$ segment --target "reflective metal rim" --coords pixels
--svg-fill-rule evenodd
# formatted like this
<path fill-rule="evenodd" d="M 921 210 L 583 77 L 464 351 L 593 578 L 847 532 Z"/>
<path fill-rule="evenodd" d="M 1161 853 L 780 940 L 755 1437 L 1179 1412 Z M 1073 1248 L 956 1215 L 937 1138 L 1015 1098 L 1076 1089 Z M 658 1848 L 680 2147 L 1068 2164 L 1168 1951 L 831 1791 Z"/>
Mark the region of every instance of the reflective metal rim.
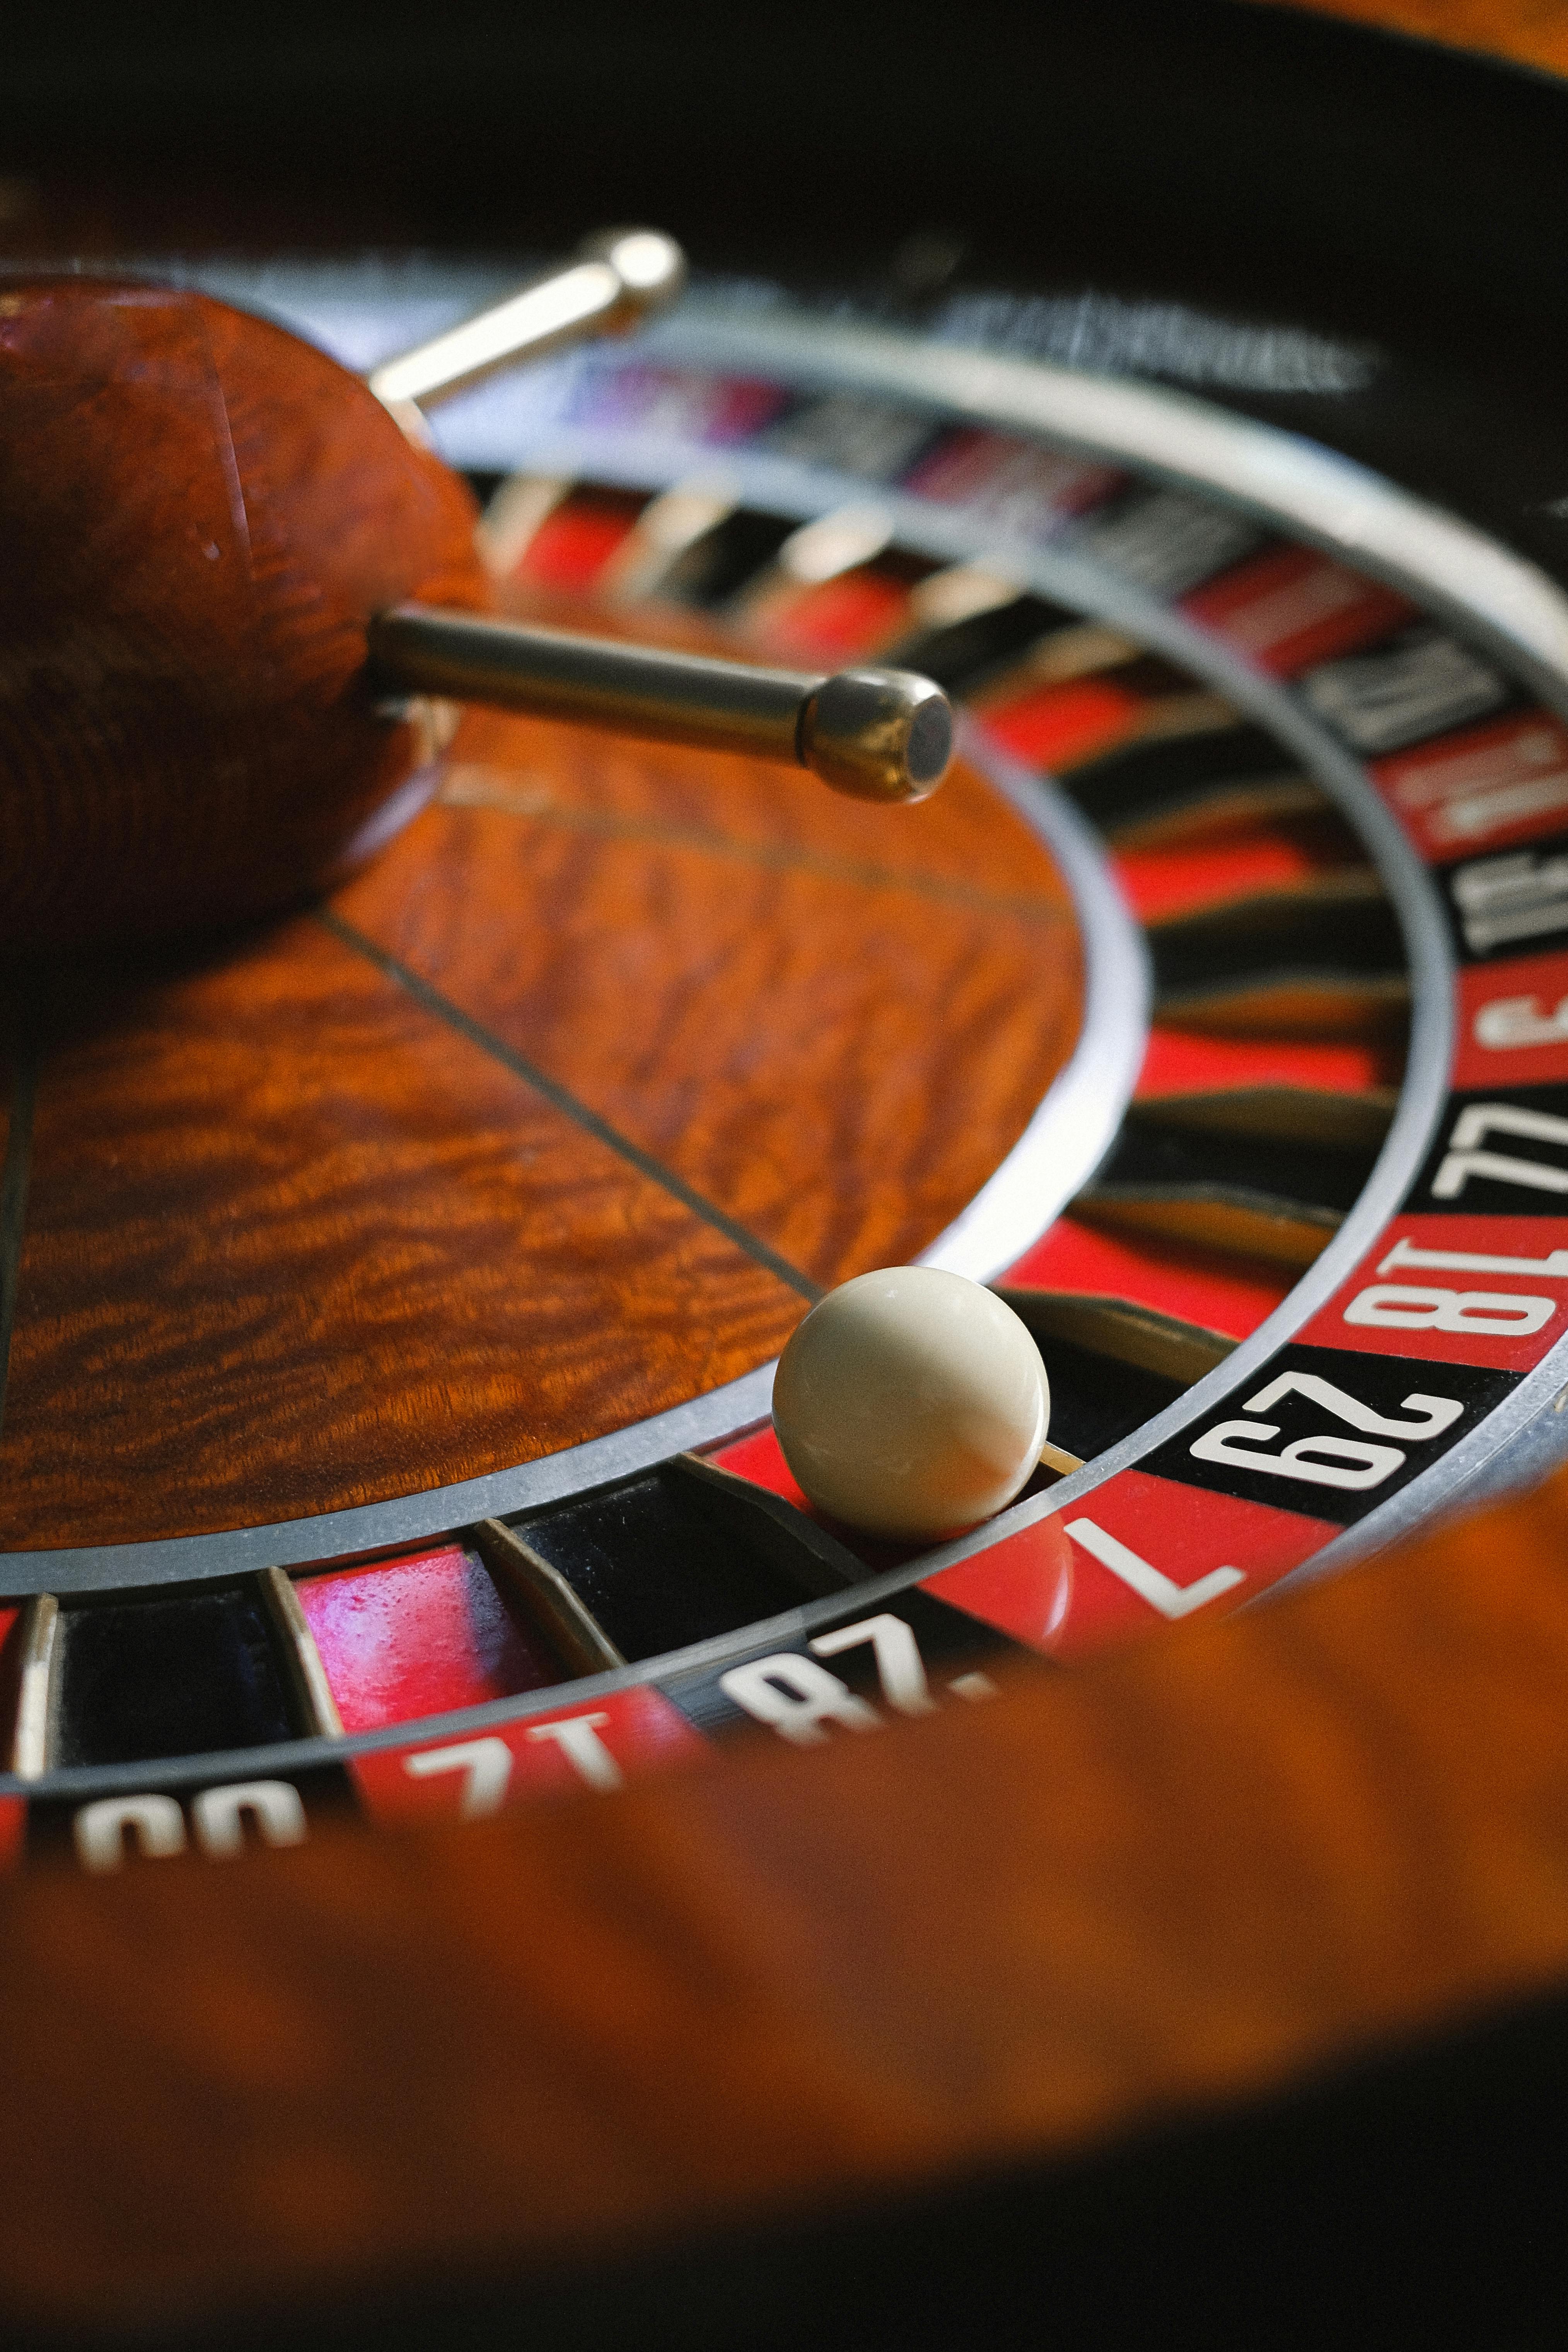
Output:
<path fill-rule="evenodd" d="M 1315 446 L 1158 390 L 814 320 L 708 319 L 689 311 L 642 339 L 642 351 L 684 362 L 773 373 L 797 383 L 927 406 L 943 415 L 1045 436 L 1214 493 L 1392 580 L 1485 642 L 1568 709 L 1568 602 L 1540 573 L 1472 530 Z M 1403 928 L 1415 1002 L 1410 1059 L 1397 1115 L 1368 1183 L 1346 1224 L 1273 1317 L 1177 1402 L 1083 1472 L 919 1564 L 922 1576 L 1074 1501 L 1203 1413 L 1247 1377 L 1327 1297 L 1398 1202 L 1421 1160 L 1446 1096 L 1451 1044 L 1451 957 L 1431 882 L 1353 761 L 1291 698 L 1152 599 L 1070 552 L 1005 541 L 963 514 L 878 489 L 902 543 L 942 559 L 1010 558 L 1022 584 L 1110 622 L 1195 670 L 1293 747 L 1359 831 L 1381 872 Z M 155 1543 L 0 1555 L 0 1586 L 9 1592 L 78 1591 L 185 1580 L 396 1545 L 482 1517 L 538 1507 L 756 1423 L 766 1412 L 772 1365 L 722 1390 L 590 1444 L 490 1477 L 319 1517 Z M 926 1255 L 978 1275 L 996 1271 L 1045 1228 L 1111 1140 L 1127 1093 L 1100 1135 L 1083 1103 L 1083 1044 L 1007 1160 Z M 761 455 L 715 454 L 667 439 L 553 429 L 507 460 L 662 487 L 700 465 L 731 475 L 746 499 L 804 518 L 867 494 L 866 481 Z M 1115 889 L 1079 820 L 1033 778 L 990 755 L 984 764 L 1058 854 L 1079 903 L 1091 960 L 1084 1043 L 1096 1009 L 1095 939 L 1116 940 Z M 1385 1508 L 1426 1511 L 1433 1480 L 1459 1484 L 1459 1460 L 1485 1462 L 1563 1386 L 1558 1351 L 1447 1462 Z M 1063 1174 L 1021 1227 L 1013 1222 L 1028 1168 L 1059 1153 Z M 842 1607 L 831 1601 L 775 1621 L 779 1636 Z M 768 1635 L 771 1624 L 681 1655 L 683 1663 Z M 908 1568 L 856 1590 L 868 1600 L 912 1580 Z M 647 1678 L 647 1665 L 579 1686 L 585 1693 Z M 1134 1076 L 1142 1010 L 1121 1045 Z M 1111 955 L 1127 986 L 1126 917 Z M 1385 1517 L 1379 1511 L 1351 1533 L 1358 1539 Z M 497 1721 L 534 1710 L 504 1703 Z"/>
<path fill-rule="evenodd" d="M 1050 439 L 1182 486 L 1197 487 L 1396 586 L 1491 653 L 1557 709 L 1568 715 L 1568 597 L 1538 569 L 1467 524 L 1318 445 L 1162 389 L 781 312 L 735 322 L 691 305 L 647 339 L 650 354 L 684 364 L 775 374 L 804 389 L 861 394 Z M 1354 1213 L 1287 1300 L 1228 1360 L 1159 1417 L 1072 1478 L 921 1563 L 926 1574 L 1078 1499 L 1220 1402 L 1317 1309 L 1394 1210 L 1420 1162 L 1446 1099 L 1452 1049 L 1453 960 L 1433 884 L 1352 758 L 1283 690 L 1155 603 L 1060 548 L 1053 551 L 879 486 L 871 490 L 903 545 L 942 558 L 984 561 L 1057 602 L 1106 619 L 1209 677 L 1232 701 L 1290 742 L 1368 844 L 1400 919 L 1410 965 L 1415 1007 L 1409 1062 L 1396 1120 Z M 1514 1484 L 1502 1456 L 1521 1450 L 1536 1475 L 1568 1453 L 1568 1340 L 1564 1340 L 1472 1434 L 1423 1476 L 1272 1588 L 1268 1597 L 1349 1565 L 1437 1512 Z M 806 469 L 764 453 L 714 453 L 653 436 L 616 437 L 556 425 L 539 436 L 530 459 L 543 471 L 604 468 L 645 485 L 694 471 L 728 476 L 749 504 L 792 512 L 806 487 L 816 509 L 868 494 L 862 478 Z"/>
<path fill-rule="evenodd" d="M 975 1196 L 921 1256 L 926 1261 L 984 1280 L 1000 1272 L 1038 1237 L 1088 1179 L 1115 1138 L 1142 1063 L 1148 1026 L 1150 983 L 1147 952 L 1092 834 L 1061 793 L 998 759 L 973 729 L 964 729 L 963 747 L 1048 848 L 1070 892 L 1085 956 L 1084 1022 L 1073 1055 L 1042 1097 L 1019 1139 Z M 532 1509 L 636 1473 L 680 1452 L 711 1446 L 766 1419 L 775 1364 L 769 1362 L 734 1382 L 607 1435 L 485 1477 L 316 1517 L 195 1536 L 120 1545 L 0 1553 L 0 1594 L 20 1598 L 37 1591 L 73 1593 L 193 1580 L 336 1558 L 412 1543 L 483 1518 Z"/>
<path fill-rule="evenodd" d="M 651 355 L 763 373 L 774 371 L 798 383 L 894 399 L 989 425 L 1037 434 L 1176 483 L 1196 485 L 1244 510 L 1269 517 L 1303 540 L 1391 583 L 1500 655 L 1555 708 L 1568 714 L 1568 597 L 1545 573 L 1480 530 L 1321 445 L 1163 388 L 854 325 L 793 317 L 782 310 L 736 321 L 692 302 L 647 334 L 641 347 Z"/>

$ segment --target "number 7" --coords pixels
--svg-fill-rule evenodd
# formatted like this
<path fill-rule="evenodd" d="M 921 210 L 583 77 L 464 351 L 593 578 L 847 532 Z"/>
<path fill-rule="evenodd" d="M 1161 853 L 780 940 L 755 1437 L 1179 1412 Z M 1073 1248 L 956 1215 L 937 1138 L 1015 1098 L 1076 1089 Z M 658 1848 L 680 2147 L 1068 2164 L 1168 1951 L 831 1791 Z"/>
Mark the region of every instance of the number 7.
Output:
<path fill-rule="evenodd" d="M 405 1758 L 404 1771 L 417 1780 L 458 1770 L 466 1776 L 458 1804 L 459 1819 L 469 1821 L 489 1818 L 500 1810 L 507 1792 L 512 1767 L 511 1754 L 504 1739 L 489 1736 Z"/>

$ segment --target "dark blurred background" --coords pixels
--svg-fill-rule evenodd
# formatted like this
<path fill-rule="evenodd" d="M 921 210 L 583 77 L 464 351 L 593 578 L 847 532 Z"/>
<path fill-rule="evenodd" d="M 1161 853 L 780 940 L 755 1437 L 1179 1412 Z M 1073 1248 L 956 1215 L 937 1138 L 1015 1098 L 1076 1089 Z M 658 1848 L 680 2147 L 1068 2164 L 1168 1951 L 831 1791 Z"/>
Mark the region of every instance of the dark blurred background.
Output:
<path fill-rule="evenodd" d="M 341 0 L 326 9 L 288 0 L 247 12 L 176 0 L 113 7 L 100 0 L 14 0 L 7 10 L 1 152 L 7 173 L 49 192 L 89 191 L 112 219 L 201 236 L 509 244 L 587 218 L 655 212 L 717 258 L 770 254 L 810 267 L 823 253 L 865 256 L 932 221 L 969 231 L 997 268 L 1109 269 L 1158 282 L 1175 275 L 1238 299 L 1279 274 L 1341 312 L 1385 297 L 1508 306 L 1568 282 L 1561 225 L 1564 93 L 1546 79 L 1299 13 L 1221 0 L 1100 0 L 1092 7 L 1001 0 L 871 7 L 862 0 L 812 0 L 748 11 L 700 0 L 665 10 L 601 0 L 563 8 L 499 0 Z"/>
<path fill-rule="evenodd" d="M 905 2 L 897 11 L 841 0 L 746 11 L 699 0 L 664 10 L 605 0 L 565 7 L 479 0 L 221 10 L 192 1 L 13 0 L 6 16 L 0 138 L 0 249 L 15 260 L 212 251 L 534 253 L 569 245 L 584 226 L 640 217 L 672 228 L 707 270 L 763 274 L 919 320 L 964 289 L 1184 306 L 1200 318 L 1308 328 L 1374 352 L 1359 383 L 1304 389 L 1210 373 L 1197 389 L 1335 442 L 1499 530 L 1568 577 L 1568 463 L 1555 389 L 1568 362 L 1568 85 L 1393 36 L 1240 0 Z M 1093 364 L 1183 376 L 1163 355 L 1181 335 L 1094 342 Z"/>

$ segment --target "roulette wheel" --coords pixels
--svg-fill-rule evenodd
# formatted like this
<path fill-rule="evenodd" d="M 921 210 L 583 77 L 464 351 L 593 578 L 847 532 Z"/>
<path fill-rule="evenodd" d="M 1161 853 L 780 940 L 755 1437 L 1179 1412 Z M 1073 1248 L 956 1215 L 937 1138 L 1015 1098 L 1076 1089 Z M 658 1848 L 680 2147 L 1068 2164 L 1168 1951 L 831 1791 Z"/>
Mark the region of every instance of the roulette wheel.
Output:
<path fill-rule="evenodd" d="M 326 897 L 239 930 L 11 960 L 0 1328 L 0 1493 L 17 2166 L 47 2148 L 10 2289 L 20 2324 L 57 2335 L 832 2342 L 980 2337 L 1049 2293 L 1065 2333 L 1147 2333 L 1162 2275 L 1243 2341 L 1426 2326 L 1444 2300 L 1527 2332 L 1562 2269 L 1520 2246 L 1561 2163 L 1522 2146 L 1561 2077 L 1552 1903 L 1433 1862 L 1403 1921 L 1444 1963 L 1373 2000 L 1316 1947 L 1321 2021 L 1294 2042 L 1138 1985 L 1186 1966 L 1209 1815 L 1247 1847 L 1234 1797 L 1183 1782 L 1181 1755 L 1276 1771 L 1304 1716 L 1277 1653 L 1293 1628 L 1387 1676 L 1361 1699 L 1415 1786 L 1380 1868 L 1336 1882 L 1311 1839 L 1355 1841 L 1331 1745 L 1302 1747 L 1303 1849 L 1319 1867 L 1225 1882 L 1289 1933 L 1418 1875 L 1425 1825 L 1443 1817 L 1431 1721 L 1458 1708 L 1472 1746 L 1507 1744 L 1472 1682 L 1443 1683 L 1453 1612 L 1405 1601 L 1412 1664 L 1345 1570 L 1539 1478 L 1568 1452 L 1568 610 L 1552 390 L 1560 89 L 1479 61 L 1265 10 L 802 25 L 800 54 L 748 65 L 721 26 L 692 17 L 659 56 L 627 20 L 536 37 L 536 152 L 521 164 L 488 131 L 512 34 L 476 16 L 439 58 L 395 17 L 378 54 L 353 41 L 328 107 L 310 45 L 216 51 L 181 27 L 186 77 L 147 75 L 145 119 L 118 120 L 110 61 L 67 71 L 40 35 L 7 231 L 20 285 L 38 263 L 110 268 L 260 312 L 356 370 L 495 298 L 594 212 L 665 208 L 698 268 L 688 300 L 635 338 L 553 358 L 452 402 L 435 419 L 501 609 L 522 620 L 817 670 L 890 658 L 935 678 L 966 713 L 942 793 L 918 811 L 832 802 L 727 759 L 472 711 L 423 772 L 424 809 Z M 914 1259 L 989 1283 L 1037 1340 L 1051 1388 L 1049 1439 L 1025 1493 L 993 1520 L 900 1547 L 814 1512 L 768 1416 L 773 1361 L 806 1307 L 846 1277 Z M 1086 1869 L 1152 1906 L 1119 1949 L 1047 1934 L 1068 2011 L 1100 1967 L 1131 1989 L 1037 2061 L 1027 1990 L 980 1870 L 1077 1809 Z M 840 2037 L 812 2068 L 748 1975 L 752 1939 L 774 1934 Z M 725 2095 L 778 2108 L 731 2201 L 692 2153 Z M 351 2119 L 341 2143 L 289 2124 L 301 2094 L 275 2045 L 316 2043 Z M 1505 1564 L 1470 1639 L 1530 1636 L 1548 1703 L 1552 1630 Z M 1288 2114 L 1246 2107 L 1309 2062 L 1379 2050 L 1365 2076 Z M 981 1923 L 973 1979 L 921 1944 L 921 1883 Z M 586 1886 L 612 1918 L 658 1894 L 658 1932 L 597 1948 L 574 2009 Z M 1488 1784 L 1477 1849 L 1518 1845 L 1555 1791 Z M 417 89 L 438 163 L 379 164 L 365 90 L 403 123 Z M 23 2062 L 52 1969 L 73 1995 L 80 2060 Z M 1426 2194 L 1407 2210 L 1362 2196 L 1352 2221 L 1340 2159 L 1371 2148 Z M 134 2150 L 192 2217 L 161 2233 L 108 2184 Z M 928 2001 L 934 2127 L 891 2056 L 903 2007 Z M 694 2184 L 666 2204 L 615 2173 L 621 2131 Z M 1239 2202 L 1253 2251 L 1215 2250 L 1195 2226 L 1205 2188 Z M 893 1978 L 834 2009 L 841 1948 L 862 1937 Z M 996 2079 L 964 2105 L 974 2003 L 995 2013 Z M 363 2089 L 378 2065 L 452 2095 L 384 2110 Z M 942 214 L 894 159 L 946 137 Z M 1308 2255 L 1367 2258 L 1354 2315 Z M 258 159 L 286 118 L 303 212 Z M 1482 2153 L 1509 2222 L 1466 2233 Z M 659 2095 L 688 2120 L 668 2138 L 625 2111 Z M 1477 2046 L 1465 2014 L 1535 1992 Z M 175 2021 L 113 2057 L 149 2004 Z M 1493 1915 L 1519 1916 L 1516 1946 L 1489 1942 Z"/>

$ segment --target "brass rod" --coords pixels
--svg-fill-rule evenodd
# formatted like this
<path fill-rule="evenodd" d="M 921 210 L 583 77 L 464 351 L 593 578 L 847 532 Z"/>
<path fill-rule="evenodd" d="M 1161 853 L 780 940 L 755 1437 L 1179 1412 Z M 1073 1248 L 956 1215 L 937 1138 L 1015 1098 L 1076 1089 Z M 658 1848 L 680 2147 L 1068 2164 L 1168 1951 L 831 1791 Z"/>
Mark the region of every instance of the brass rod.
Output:
<path fill-rule="evenodd" d="M 280 1638 L 286 1675 L 293 1695 L 303 1731 L 309 1736 L 342 1738 L 343 1727 L 321 1655 L 291 1579 L 283 1569 L 273 1564 L 257 1572 L 261 1601 Z"/>
<path fill-rule="evenodd" d="M 375 368 L 366 379 L 373 394 L 401 417 L 410 404 L 426 405 L 448 396 L 498 370 L 531 360 L 596 334 L 625 331 L 674 299 L 685 283 L 686 263 L 679 246 L 658 231 L 635 229 L 606 232 L 587 241 L 573 262 L 526 286 L 496 306 Z"/>
<path fill-rule="evenodd" d="M 468 1537 L 492 1577 L 508 1592 L 572 1674 L 582 1677 L 622 1666 L 627 1662 L 565 1578 L 516 1531 L 501 1521 L 493 1519 L 476 1524 Z"/>
<path fill-rule="evenodd" d="M 21 1664 L 20 1685 L 13 1733 L 10 1769 L 20 1779 L 37 1779 L 47 1769 L 54 1678 L 58 1641 L 59 1611 L 57 1597 L 41 1592 L 26 1602 L 21 1630 Z"/>
<path fill-rule="evenodd" d="M 773 668 L 538 628 L 443 608 L 405 603 L 372 621 L 369 647 L 379 681 L 391 688 L 480 702 L 640 736 L 806 766 L 840 792 L 884 803 L 923 799 L 940 782 L 951 757 L 952 723 L 947 698 L 931 680 L 900 670 L 866 668 L 827 676 Z"/>

